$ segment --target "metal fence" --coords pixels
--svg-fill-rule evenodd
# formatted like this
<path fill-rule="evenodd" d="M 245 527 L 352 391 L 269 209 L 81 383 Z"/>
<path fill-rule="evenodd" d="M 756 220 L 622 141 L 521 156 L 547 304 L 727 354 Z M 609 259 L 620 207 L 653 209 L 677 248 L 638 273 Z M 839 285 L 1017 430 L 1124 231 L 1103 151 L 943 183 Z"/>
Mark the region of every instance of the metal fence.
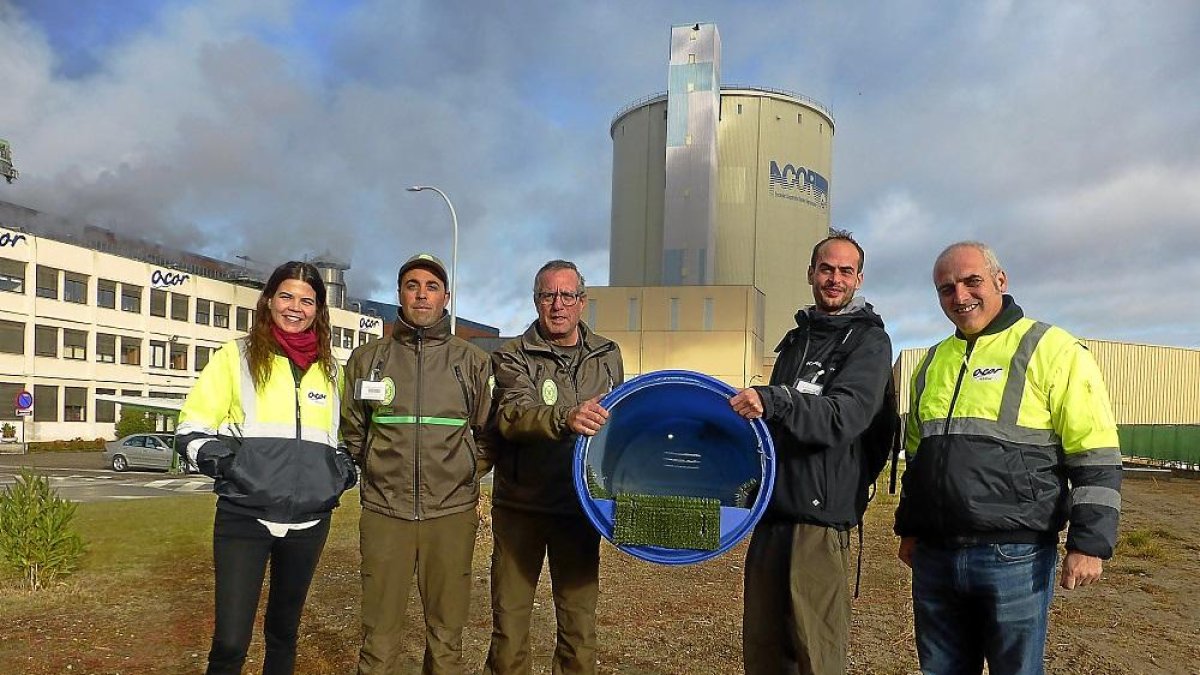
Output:
<path fill-rule="evenodd" d="M 1200 469 L 1200 425 L 1186 425 L 1147 424 L 1143 425 L 1118 425 L 1118 431 L 1122 455 L 1126 457 L 1149 460 L 1176 468 Z"/>

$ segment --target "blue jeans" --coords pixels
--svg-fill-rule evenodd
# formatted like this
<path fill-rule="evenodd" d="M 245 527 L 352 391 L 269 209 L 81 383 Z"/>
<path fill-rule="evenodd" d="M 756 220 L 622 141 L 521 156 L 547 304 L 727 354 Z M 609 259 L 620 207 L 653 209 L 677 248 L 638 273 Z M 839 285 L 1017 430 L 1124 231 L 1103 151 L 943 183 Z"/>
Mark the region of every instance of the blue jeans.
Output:
<path fill-rule="evenodd" d="M 1006 543 L 944 549 L 918 543 L 913 559 L 913 597 L 917 651 L 922 672 L 926 675 L 956 675 L 981 672 L 986 658 L 991 675 L 1035 675 L 1043 673 L 1043 660 L 1048 624 L 1048 610 L 1052 598 L 1057 560 L 1057 546 L 1049 544 L 1010 544 Z"/>

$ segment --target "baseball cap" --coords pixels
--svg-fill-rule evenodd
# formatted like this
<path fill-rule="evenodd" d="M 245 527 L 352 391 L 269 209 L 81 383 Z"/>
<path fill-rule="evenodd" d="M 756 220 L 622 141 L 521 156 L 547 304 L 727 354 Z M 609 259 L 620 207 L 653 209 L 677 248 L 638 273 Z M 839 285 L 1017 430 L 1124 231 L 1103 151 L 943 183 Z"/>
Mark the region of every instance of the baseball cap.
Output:
<path fill-rule="evenodd" d="M 415 268 L 423 268 L 428 270 L 440 279 L 444 285 L 448 285 L 448 276 L 444 264 L 436 257 L 431 254 L 425 253 L 420 253 L 411 257 L 400 267 L 397 279 L 399 284 L 406 272 Z"/>

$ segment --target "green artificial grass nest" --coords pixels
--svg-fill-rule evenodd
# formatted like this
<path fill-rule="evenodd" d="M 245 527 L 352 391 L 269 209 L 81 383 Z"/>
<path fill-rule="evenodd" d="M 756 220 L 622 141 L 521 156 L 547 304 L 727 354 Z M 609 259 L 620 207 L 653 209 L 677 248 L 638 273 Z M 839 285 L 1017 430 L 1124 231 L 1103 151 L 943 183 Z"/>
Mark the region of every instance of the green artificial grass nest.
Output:
<path fill-rule="evenodd" d="M 616 495 L 615 519 L 613 539 L 616 544 L 640 546 L 648 545 L 676 549 L 715 550 L 720 546 L 720 501 L 716 499 L 684 496 L 642 495 L 621 493 Z"/>

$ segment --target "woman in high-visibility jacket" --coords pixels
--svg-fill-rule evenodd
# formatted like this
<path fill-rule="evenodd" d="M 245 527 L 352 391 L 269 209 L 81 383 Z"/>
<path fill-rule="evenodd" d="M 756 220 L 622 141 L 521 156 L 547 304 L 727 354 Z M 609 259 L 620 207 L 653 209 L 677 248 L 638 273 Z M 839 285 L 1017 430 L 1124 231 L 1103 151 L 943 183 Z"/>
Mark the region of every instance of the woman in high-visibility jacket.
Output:
<path fill-rule="evenodd" d="M 207 364 L 183 405 L 177 429 L 176 449 L 214 479 L 214 492 L 218 495 L 213 540 L 215 583 L 215 626 L 206 673 L 240 673 L 250 643 L 254 619 L 268 560 L 272 570 L 264 625 L 265 647 L 264 673 L 293 673 L 299 622 L 308 589 L 328 533 L 331 514 L 342 493 L 357 481 L 353 461 L 339 446 L 340 397 L 344 388 L 341 371 L 332 356 L 326 289 L 315 266 L 294 260 L 275 269 L 258 299 L 254 324 L 248 336 L 223 345 Z"/>

